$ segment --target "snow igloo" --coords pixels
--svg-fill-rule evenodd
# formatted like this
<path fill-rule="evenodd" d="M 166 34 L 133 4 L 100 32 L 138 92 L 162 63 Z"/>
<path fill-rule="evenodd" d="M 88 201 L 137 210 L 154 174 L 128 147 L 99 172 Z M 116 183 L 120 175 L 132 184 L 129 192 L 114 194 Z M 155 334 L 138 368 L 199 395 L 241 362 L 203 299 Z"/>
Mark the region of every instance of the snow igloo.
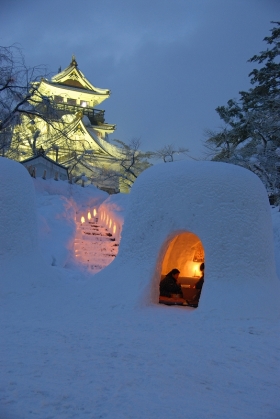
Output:
<path fill-rule="evenodd" d="M 115 300 L 128 301 L 132 304 L 158 304 L 160 278 L 173 268 L 178 268 L 181 272 L 180 277 L 197 277 L 200 262 L 205 260 L 205 280 L 197 312 L 233 313 L 238 316 L 274 316 L 279 306 L 279 280 L 276 274 L 270 208 L 266 190 L 257 176 L 245 169 L 229 164 L 213 162 L 190 162 L 186 161 L 153 166 L 141 174 L 132 188 L 122 233 L 122 238 L 117 258 L 104 272 L 105 278 L 112 277 L 110 283 Z"/>

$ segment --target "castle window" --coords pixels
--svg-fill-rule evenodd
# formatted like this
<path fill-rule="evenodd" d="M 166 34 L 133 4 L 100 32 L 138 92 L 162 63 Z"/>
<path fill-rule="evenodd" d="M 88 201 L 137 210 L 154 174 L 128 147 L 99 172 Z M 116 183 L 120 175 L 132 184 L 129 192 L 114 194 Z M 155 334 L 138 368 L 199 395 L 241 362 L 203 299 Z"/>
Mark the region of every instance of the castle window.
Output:
<path fill-rule="evenodd" d="M 87 101 L 81 100 L 80 103 L 81 106 L 84 107 L 88 107 L 89 103 Z"/>
<path fill-rule="evenodd" d="M 63 97 L 61 96 L 55 95 L 54 98 L 54 102 L 59 103 L 63 102 Z"/>
<path fill-rule="evenodd" d="M 76 105 L 76 100 L 75 99 L 67 98 L 67 103 L 71 105 Z"/>

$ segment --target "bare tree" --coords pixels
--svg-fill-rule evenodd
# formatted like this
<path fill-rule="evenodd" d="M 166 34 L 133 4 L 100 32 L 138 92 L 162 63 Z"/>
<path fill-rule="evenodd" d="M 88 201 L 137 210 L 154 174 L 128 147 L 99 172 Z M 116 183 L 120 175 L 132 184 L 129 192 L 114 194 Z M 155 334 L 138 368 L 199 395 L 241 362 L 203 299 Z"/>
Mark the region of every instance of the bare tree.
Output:
<path fill-rule="evenodd" d="M 11 148 L 11 140 L 15 126 L 20 124 L 22 117 L 28 119 L 32 127 L 29 139 L 31 147 L 34 153 L 36 146 L 36 141 L 40 133 L 36 127 L 36 121 L 38 118 L 45 121 L 50 124 L 59 118 L 53 106 L 51 98 L 46 97 L 41 94 L 38 89 L 38 80 L 46 75 L 46 70 L 45 66 L 27 67 L 22 51 L 16 44 L 8 47 L 0 46 L 0 151 L 3 156 L 10 148 L 10 153 L 13 154 Z M 15 154 L 21 140 L 19 135 L 13 145 Z M 12 158 L 16 156 L 11 155 Z"/>
<path fill-rule="evenodd" d="M 166 145 L 160 149 L 159 149 L 154 152 L 153 153 L 153 157 L 159 159 L 163 159 L 164 162 L 173 162 L 174 160 L 174 156 L 180 154 L 188 155 L 189 150 L 186 148 L 180 147 L 176 148 L 173 144 L 170 144 Z"/>
<path fill-rule="evenodd" d="M 100 183 L 104 184 L 105 183 L 115 185 L 122 185 L 123 189 L 129 190 L 140 173 L 152 165 L 148 160 L 153 156 L 153 152 L 144 152 L 140 150 L 141 143 L 140 139 L 136 138 L 131 140 L 129 144 L 127 144 L 120 140 L 114 140 L 114 142 L 118 144 L 118 153 L 110 158 L 110 163 L 99 167 L 95 167 L 92 179 L 96 184 Z"/>

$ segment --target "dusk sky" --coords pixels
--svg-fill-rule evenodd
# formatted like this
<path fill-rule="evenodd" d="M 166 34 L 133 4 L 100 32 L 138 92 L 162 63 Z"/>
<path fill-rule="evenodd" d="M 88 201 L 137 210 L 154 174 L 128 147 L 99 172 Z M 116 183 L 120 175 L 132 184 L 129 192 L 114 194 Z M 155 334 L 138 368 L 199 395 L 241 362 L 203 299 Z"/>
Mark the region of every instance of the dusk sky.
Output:
<path fill-rule="evenodd" d="M 45 64 L 53 75 L 57 72 L 59 67 L 66 68 L 75 53 L 79 68 L 95 86 L 112 90 L 111 98 L 99 105 L 99 109 L 105 109 L 106 122 L 117 124 L 117 129 L 110 139 L 116 138 L 128 142 L 133 138 L 141 138 L 142 150 L 154 150 L 172 142 L 175 146 L 187 147 L 193 157 L 203 158 L 204 129 L 218 129 L 222 124 L 214 109 L 232 98 L 237 98 L 239 90 L 247 90 L 250 86 L 248 75 L 254 66 L 246 61 L 255 54 L 267 48 L 264 39 L 274 25 L 269 22 L 280 20 L 280 0 L 116 0 L 51 0 L 47 1 L 33 0 L 1 0 L 1 15 L 0 45 L 7 46 L 18 42 L 21 46 L 28 65 Z"/>

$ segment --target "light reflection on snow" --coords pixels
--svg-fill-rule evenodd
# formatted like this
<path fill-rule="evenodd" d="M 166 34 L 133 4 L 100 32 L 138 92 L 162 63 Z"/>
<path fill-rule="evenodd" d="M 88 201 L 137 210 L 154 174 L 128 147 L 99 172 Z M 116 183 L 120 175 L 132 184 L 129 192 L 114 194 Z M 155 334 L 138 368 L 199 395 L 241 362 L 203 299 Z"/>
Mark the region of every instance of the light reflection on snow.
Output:
<path fill-rule="evenodd" d="M 76 237 L 74 243 L 75 257 L 78 262 L 93 273 L 97 273 L 112 262 L 117 255 L 119 243 L 116 239 L 115 235 L 117 228 L 116 223 L 114 223 L 114 228 L 112 229 L 113 220 L 108 215 L 103 212 L 101 214 L 100 221 L 98 220 L 96 207 L 91 211 L 89 211 L 87 219 L 82 215 L 77 219 L 81 219 L 81 223 L 76 223 Z M 93 214 L 94 218 L 92 218 L 91 213 Z"/>

